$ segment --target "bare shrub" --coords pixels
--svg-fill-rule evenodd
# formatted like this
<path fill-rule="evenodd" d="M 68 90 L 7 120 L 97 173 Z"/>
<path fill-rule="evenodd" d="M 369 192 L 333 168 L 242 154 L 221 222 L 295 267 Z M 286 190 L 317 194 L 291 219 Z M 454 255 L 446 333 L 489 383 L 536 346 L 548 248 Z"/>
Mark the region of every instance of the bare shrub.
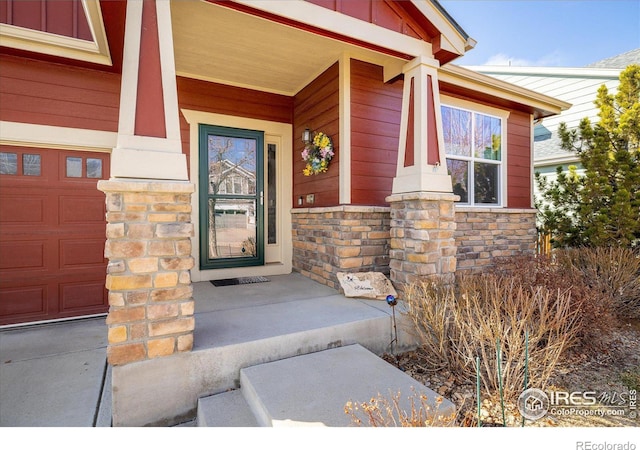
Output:
<path fill-rule="evenodd" d="M 556 258 L 558 264 L 581 274 L 584 281 L 593 291 L 603 303 L 608 303 L 611 310 L 620 318 L 640 318 L 640 251 L 619 247 L 603 247 L 599 248 L 588 248 L 566 249 L 557 251 Z"/>
<path fill-rule="evenodd" d="M 605 301 L 602 296 L 589 280 L 585 278 L 585 274 L 571 264 L 567 264 L 564 257 L 557 251 L 551 256 L 522 256 L 506 258 L 500 258 L 495 261 L 494 272 L 500 276 L 513 278 L 528 289 L 544 288 L 551 292 L 559 292 L 570 294 L 571 309 L 581 318 L 575 324 L 577 336 L 577 343 L 583 353 L 593 354 L 599 352 L 606 341 L 605 336 L 609 331 L 617 323 L 611 301 Z"/>
<path fill-rule="evenodd" d="M 410 407 L 408 411 L 401 407 L 401 393 L 391 394 L 387 397 L 380 394 L 366 402 L 347 402 L 345 406 L 345 413 L 351 417 L 352 424 L 357 426 L 388 427 L 415 427 L 450 426 L 455 423 L 455 414 L 447 415 L 440 414 L 438 410 L 443 401 L 443 397 L 436 397 L 435 402 L 435 408 L 429 404 L 427 395 L 414 391 L 408 398 L 410 402 Z"/>
<path fill-rule="evenodd" d="M 502 356 L 501 361 L 502 385 L 506 399 L 514 399 L 523 390 L 525 371 L 525 332 L 528 332 L 528 364 L 530 385 L 544 389 L 564 351 L 576 341 L 580 318 L 571 305 L 569 291 L 551 291 L 543 287 L 531 288 L 514 278 L 495 274 L 459 275 L 454 285 L 445 285 L 438 281 L 428 281 L 410 285 L 405 292 L 406 312 L 413 322 L 420 341 L 431 358 L 434 369 L 447 368 L 459 376 L 472 380 L 476 377 L 475 359 L 480 356 L 480 376 L 485 392 L 497 392 L 499 386 L 496 343 L 500 342 Z"/>

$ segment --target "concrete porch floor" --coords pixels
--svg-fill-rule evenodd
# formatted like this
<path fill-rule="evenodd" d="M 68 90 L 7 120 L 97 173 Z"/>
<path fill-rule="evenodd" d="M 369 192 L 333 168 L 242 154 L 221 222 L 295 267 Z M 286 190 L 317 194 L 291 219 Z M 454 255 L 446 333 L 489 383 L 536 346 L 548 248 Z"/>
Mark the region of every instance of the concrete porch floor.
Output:
<path fill-rule="evenodd" d="M 377 356 L 390 351 L 393 338 L 392 310 L 384 301 L 347 298 L 333 289 L 315 282 L 296 272 L 288 275 L 268 277 L 268 282 L 251 284 L 217 287 L 208 282 L 194 283 L 194 297 L 196 302 L 194 344 L 192 352 L 121 366 L 113 367 L 113 426 L 170 426 L 190 421 L 195 417 L 198 399 L 240 387 L 240 369 L 270 362 L 357 343 Z M 402 316 L 396 311 L 398 331 L 398 351 L 414 346 L 412 336 L 404 329 Z"/>
<path fill-rule="evenodd" d="M 298 273 L 270 277 L 268 282 L 218 287 L 207 281 L 193 284 L 194 289 L 196 328 L 194 335 L 194 351 L 311 331 L 358 321 L 379 318 L 391 319 L 392 311 L 385 301 L 348 298 L 333 289 L 318 283 Z M 380 335 L 370 335 L 372 351 L 380 354 L 391 349 L 390 343 L 393 338 L 392 322 L 390 320 Z M 414 345 L 408 333 L 398 330 L 400 345 L 406 347 Z M 396 312 L 396 321 L 400 327 L 403 320 L 399 308 Z"/>
<path fill-rule="evenodd" d="M 333 348 L 357 344 L 378 355 L 390 351 L 393 332 L 390 307 L 383 301 L 346 298 L 333 289 L 315 282 L 296 272 L 289 275 L 267 277 L 270 281 L 262 283 L 217 287 L 208 282 L 194 283 L 195 315 L 194 350 L 189 353 L 117 367 L 106 367 L 106 326 L 103 317 L 0 330 L 0 426 L 109 426 L 112 415 L 114 426 L 169 426 L 190 422 L 196 417 L 197 399 L 240 387 L 240 369 Z M 402 316 L 396 311 L 399 343 L 398 350 L 413 347 L 413 340 L 402 324 Z"/>

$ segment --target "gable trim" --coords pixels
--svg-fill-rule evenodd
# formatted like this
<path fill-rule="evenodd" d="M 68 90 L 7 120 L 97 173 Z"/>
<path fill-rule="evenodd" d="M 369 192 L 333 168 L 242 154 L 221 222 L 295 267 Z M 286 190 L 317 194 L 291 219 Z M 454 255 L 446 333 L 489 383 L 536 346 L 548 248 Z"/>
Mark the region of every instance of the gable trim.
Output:
<path fill-rule="evenodd" d="M 207 0 L 218 5 L 239 10 L 248 14 L 261 15 L 268 20 L 278 20 L 282 23 L 339 40 L 407 59 L 420 55 L 432 55 L 432 47 L 431 43 L 398 33 L 387 29 L 302 0 L 237 0 L 232 2 Z"/>
<path fill-rule="evenodd" d="M 98 0 L 82 0 L 83 7 L 94 41 L 89 41 L 21 27 L 0 23 L 0 46 L 67 58 L 109 66 L 113 65 L 109 49 L 103 20 Z"/>

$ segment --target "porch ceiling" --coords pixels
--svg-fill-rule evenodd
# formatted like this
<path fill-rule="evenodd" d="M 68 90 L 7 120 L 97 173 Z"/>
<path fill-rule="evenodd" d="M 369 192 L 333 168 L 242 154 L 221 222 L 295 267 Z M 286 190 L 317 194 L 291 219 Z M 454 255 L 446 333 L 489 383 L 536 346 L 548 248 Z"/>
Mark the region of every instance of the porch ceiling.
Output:
<path fill-rule="evenodd" d="M 352 57 L 383 66 L 386 74 L 399 74 L 404 60 L 270 21 L 203 1 L 189 1 L 173 0 L 171 5 L 176 71 L 177 75 L 292 96 L 346 53 Z"/>

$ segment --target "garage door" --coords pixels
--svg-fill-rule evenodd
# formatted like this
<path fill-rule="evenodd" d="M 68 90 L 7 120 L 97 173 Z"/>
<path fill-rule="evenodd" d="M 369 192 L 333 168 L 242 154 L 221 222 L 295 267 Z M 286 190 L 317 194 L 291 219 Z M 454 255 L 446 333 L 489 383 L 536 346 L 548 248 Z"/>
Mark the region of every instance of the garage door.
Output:
<path fill-rule="evenodd" d="M 105 288 L 106 263 L 104 256 L 105 232 L 105 209 L 104 194 L 97 190 L 97 180 L 109 177 L 109 155 L 105 153 L 82 152 L 22 147 L 0 146 L 0 325 L 41 321 L 105 313 L 108 309 L 107 292 Z"/>

